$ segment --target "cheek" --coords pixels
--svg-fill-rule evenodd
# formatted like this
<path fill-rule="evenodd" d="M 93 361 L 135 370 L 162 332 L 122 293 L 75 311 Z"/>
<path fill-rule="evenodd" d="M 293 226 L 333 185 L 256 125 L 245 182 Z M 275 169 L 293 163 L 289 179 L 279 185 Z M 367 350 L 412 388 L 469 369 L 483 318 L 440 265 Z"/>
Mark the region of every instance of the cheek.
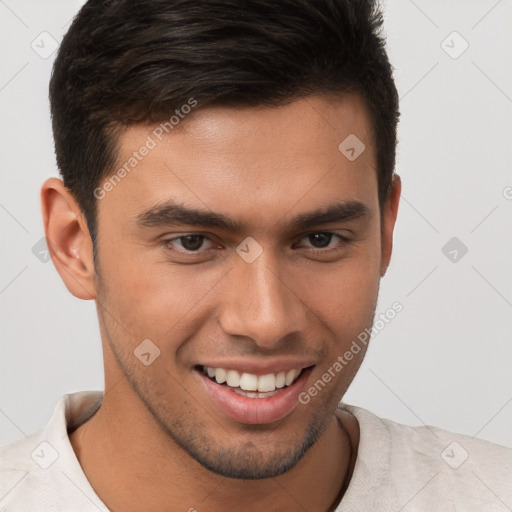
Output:
<path fill-rule="evenodd" d="M 331 265 L 319 265 L 311 268 L 301 273 L 301 278 L 295 282 L 301 287 L 297 293 L 317 316 L 334 331 L 344 335 L 356 335 L 371 323 L 378 294 L 380 278 L 380 260 L 378 252 L 380 247 L 378 242 L 369 242 L 363 250 L 346 259 Z"/>
<path fill-rule="evenodd" d="M 207 313 L 205 305 L 211 302 L 211 295 L 227 270 L 218 268 L 200 272 L 194 265 L 172 266 L 163 256 L 148 258 L 136 255 L 129 257 L 127 248 L 126 256 L 122 260 L 102 258 L 101 267 L 104 286 L 106 294 L 105 299 L 113 314 L 136 339 L 153 339 L 163 351 L 167 348 L 175 350 L 171 340 L 180 340 L 187 336 L 187 332 L 197 327 L 199 314 L 202 317 Z"/>

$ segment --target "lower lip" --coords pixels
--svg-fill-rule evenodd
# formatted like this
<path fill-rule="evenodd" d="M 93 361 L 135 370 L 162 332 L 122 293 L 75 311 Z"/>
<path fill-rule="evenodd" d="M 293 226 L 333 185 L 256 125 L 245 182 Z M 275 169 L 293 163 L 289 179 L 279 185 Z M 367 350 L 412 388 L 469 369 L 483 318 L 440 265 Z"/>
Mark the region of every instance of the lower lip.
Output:
<path fill-rule="evenodd" d="M 301 374 L 297 380 L 291 385 L 283 389 L 273 396 L 266 398 L 250 398 L 239 395 L 231 390 L 226 386 L 218 384 L 205 375 L 200 371 L 197 372 L 210 397 L 218 409 L 226 416 L 238 422 L 249 424 L 268 424 L 279 420 L 289 415 L 295 408 L 298 404 L 298 398 L 312 369 L 307 367 Z"/>

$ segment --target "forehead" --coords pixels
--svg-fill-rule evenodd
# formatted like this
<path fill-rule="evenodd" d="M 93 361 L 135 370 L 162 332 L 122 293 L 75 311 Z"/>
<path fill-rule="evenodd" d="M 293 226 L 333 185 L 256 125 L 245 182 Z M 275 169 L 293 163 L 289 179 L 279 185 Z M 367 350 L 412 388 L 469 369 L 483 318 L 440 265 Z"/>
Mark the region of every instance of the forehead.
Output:
<path fill-rule="evenodd" d="M 272 224 L 285 215 L 343 200 L 364 202 L 370 208 L 376 208 L 378 203 L 373 136 L 369 114 L 363 101 L 356 94 L 337 98 L 317 97 L 303 98 L 282 106 L 237 108 L 213 107 L 201 108 L 182 116 L 168 133 L 158 125 L 131 127 L 119 137 L 116 171 L 125 170 L 100 202 L 98 210 L 100 223 L 103 211 L 111 221 L 124 222 L 154 205 L 171 199 L 184 204 L 220 213 L 242 223 L 252 222 L 257 214 L 260 224 Z"/>

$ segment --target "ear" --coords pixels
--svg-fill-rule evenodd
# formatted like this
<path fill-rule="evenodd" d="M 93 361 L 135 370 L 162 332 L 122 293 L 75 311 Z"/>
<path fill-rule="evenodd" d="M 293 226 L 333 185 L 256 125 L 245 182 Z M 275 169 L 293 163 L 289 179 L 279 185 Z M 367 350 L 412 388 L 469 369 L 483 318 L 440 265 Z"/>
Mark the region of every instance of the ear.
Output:
<path fill-rule="evenodd" d="M 45 235 L 49 251 L 55 267 L 67 288 L 75 297 L 85 300 L 96 299 L 95 273 L 92 246 L 92 242 L 83 213 L 73 196 L 60 179 L 50 178 L 44 182 L 41 191 L 41 204 Z"/>
<path fill-rule="evenodd" d="M 401 180 L 399 176 L 394 173 L 392 180 L 391 189 L 388 197 L 382 209 L 381 230 L 381 277 L 385 275 L 390 262 L 393 245 L 393 236 L 394 228 L 397 216 L 401 192 Z"/>

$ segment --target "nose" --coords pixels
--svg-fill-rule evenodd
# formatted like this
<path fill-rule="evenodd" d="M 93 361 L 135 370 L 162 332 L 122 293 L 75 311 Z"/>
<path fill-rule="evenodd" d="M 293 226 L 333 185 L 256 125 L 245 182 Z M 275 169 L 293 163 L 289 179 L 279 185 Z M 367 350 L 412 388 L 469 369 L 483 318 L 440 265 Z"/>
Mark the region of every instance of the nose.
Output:
<path fill-rule="evenodd" d="M 229 274 L 223 288 L 224 295 L 219 315 L 219 321 L 222 328 L 227 335 L 249 337 L 260 347 L 269 349 L 274 348 L 285 338 L 301 332 L 305 327 L 307 309 L 294 290 L 294 280 L 289 273 L 285 273 L 269 250 L 265 252 L 252 263 L 248 263 L 241 259 L 235 262 L 235 267 Z"/>

